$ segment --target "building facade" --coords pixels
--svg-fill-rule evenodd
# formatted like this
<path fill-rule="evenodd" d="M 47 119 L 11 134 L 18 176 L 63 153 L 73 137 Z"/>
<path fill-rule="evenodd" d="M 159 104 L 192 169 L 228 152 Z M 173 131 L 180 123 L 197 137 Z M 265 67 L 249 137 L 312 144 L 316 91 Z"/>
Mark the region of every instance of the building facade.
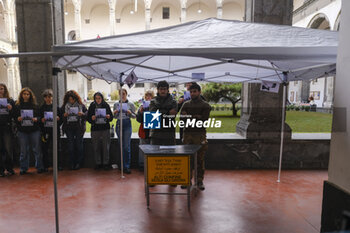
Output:
<path fill-rule="evenodd" d="M 18 51 L 16 28 L 15 0 L 0 0 L 0 54 L 6 54 L 17 53 Z M 16 98 L 21 88 L 19 72 L 19 63 L 18 58 L 0 58 L 0 83 L 5 83 L 7 86 L 12 97 Z"/>
<path fill-rule="evenodd" d="M 294 0 L 293 26 L 326 30 L 339 30 L 340 26 L 341 0 Z M 333 104 L 334 77 L 327 77 L 314 80 L 310 82 L 304 81 L 293 82 L 289 84 L 288 93 L 288 99 L 291 103 L 298 104 L 305 102 L 307 102 L 310 96 L 314 97 L 314 101 L 318 108 L 330 109 Z"/>
<path fill-rule="evenodd" d="M 214 17 L 225 19 L 244 21 L 245 7 L 245 0 L 64 0 L 65 39 L 67 43 L 83 40 L 99 38 L 107 36 L 124 34 L 176 25 L 182 23 Z M 339 18 L 341 9 L 341 0 L 294 0 L 293 26 L 332 30 L 338 30 L 340 26 Z M 294 82 L 289 84 L 288 98 L 291 103 L 297 104 L 308 101 L 309 96 L 313 96 L 318 107 L 328 108 L 332 106 L 333 98 L 333 89 L 334 77 L 329 77 L 307 82 Z M 15 5 L 15 0 L 0 0 L 0 53 L 17 53 L 17 49 Z M 118 84 L 110 84 L 98 79 L 88 80 L 78 73 L 72 72 L 67 72 L 67 88 L 77 90 L 87 100 L 89 90 L 100 91 L 108 96 L 118 88 Z M 0 59 L 0 81 L 7 84 L 12 95 L 16 97 L 21 88 L 18 63 L 18 58 Z M 134 101 L 141 98 L 146 89 L 155 89 L 154 84 L 137 84 L 129 92 L 129 98 Z M 171 89 L 183 89 L 183 85 L 171 86 Z"/>

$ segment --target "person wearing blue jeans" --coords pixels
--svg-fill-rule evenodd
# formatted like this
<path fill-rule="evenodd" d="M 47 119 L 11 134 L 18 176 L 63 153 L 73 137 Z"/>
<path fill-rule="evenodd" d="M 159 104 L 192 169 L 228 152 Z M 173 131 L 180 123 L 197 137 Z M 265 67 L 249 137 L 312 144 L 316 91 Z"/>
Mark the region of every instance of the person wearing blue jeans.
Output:
<path fill-rule="evenodd" d="M 39 173 L 43 172 L 42 155 L 40 145 L 40 132 L 41 131 L 37 130 L 33 132 L 18 132 L 18 137 L 20 145 L 20 171 L 22 175 L 26 173 L 29 167 L 30 157 L 30 145 L 32 148 L 32 150 L 35 157 L 35 166 L 38 170 L 38 174 Z"/>
<path fill-rule="evenodd" d="M 26 174 L 29 167 L 30 155 L 29 147 L 32 147 L 32 150 L 35 157 L 35 165 L 38 173 L 42 173 L 43 169 L 42 156 L 40 144 L 40 130 L 39 126 L 40 118 L 39 110 L 37 105 L 35 96 L 31 89 L 25 87 L 21 91 L 15 106 L 15 113 L 14 115 L 17 123 L 19 143 L 20 143 L 20 174 L 22 175 Z"/>
<path fill-rule="evenodd" d="M 131 151 L 130 146 L 131 148 L 131 139 L 132 131 L 131 118 L 136 118 L 135 109 L 135 107 L 133 103 L 132 103 L 127 100 L 127 93 L 126 89 L 122 89 L 122 104 L 123 102 L 121 109 L 118 101 L 114 105 L 114 112 L 115 118 L 119 120 L 117 120 L 117 124 L 116 131 L 118 138 L 120 138 L 120 115 L 119 115 L 121 112 L 123 118 L 122 123 L 122 141 L 123 161 L 123 166 L 125 170 L 123 171 L 127 174 L 130 174 Z"/>
<path fill-rule="evenodd" d="M 123 161 L 123 165 L 125 170 L 124 170 L 127 174 L 131 173 L 130 169 L 131 153 L 131 141 L 132 129 L 131 120 L 129 119 L 123 119 L 122 122 L 123 122 L 122 129 L 122 141 Z M 120 137 L 120 120 L 118 120 L 117 123 L 116 128 L 116 132 L 119 139 Z"/>

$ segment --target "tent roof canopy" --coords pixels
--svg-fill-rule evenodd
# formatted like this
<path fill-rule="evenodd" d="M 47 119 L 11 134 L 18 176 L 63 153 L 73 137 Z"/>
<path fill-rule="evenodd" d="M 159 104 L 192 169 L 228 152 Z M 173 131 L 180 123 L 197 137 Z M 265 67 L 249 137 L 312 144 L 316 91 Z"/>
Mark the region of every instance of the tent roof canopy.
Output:
<path fill-rule="evenodd" d="M 124 74 L 122 79 L 126 78 L 129 73 L 133 71 L 138 78 L 138 82 L 157 82 L 161 80 L 172 82 L 204 81 L 211 82 L 259 82 L 264 81 L 283 82 L 282 72 L 287 72 L 287 81 L 306 80 L 334 74 L 336 60 L 338 40 L 338 33 L 334 31 L 301 28 L 289 26 L 242 22 L 211 18 L 205 20 L 187 23 L 176 26 L 124 35 L 114 36 L 68 44 L 53 47 L 53 51 L 64 55 L 54 57 L 57 66 L 63 69 L 75 70 L 86 76 L 102 79 L 110 82 L 119 81 L 119 75 Z"/>

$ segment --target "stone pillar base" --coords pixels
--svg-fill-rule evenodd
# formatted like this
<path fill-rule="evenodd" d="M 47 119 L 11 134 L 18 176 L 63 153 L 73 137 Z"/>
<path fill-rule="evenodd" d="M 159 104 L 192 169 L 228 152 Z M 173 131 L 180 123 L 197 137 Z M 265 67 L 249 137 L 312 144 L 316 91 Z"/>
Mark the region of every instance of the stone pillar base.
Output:
<path fill-rule="evenodd" d="M 266 123 L 262 123 L 250 122 L 243 119 L 241 119 L 236 126 L 236 132 L 244 137 L 248 139 L 270 139 L 274 140 L 275 139 L 277 140 L 281 138 L 281 123 L 272 122 Z M 289 125 L 285 123 L 284 135 L 284 139 L 289 140 L 291 139 L 291 129 Z"/>

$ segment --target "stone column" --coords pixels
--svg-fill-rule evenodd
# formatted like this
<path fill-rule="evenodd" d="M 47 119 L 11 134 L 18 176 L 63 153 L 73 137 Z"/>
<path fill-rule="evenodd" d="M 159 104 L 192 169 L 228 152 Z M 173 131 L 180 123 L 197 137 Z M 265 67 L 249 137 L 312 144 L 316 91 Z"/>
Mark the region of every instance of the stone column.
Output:
<path fill-rule="evenodd" d="M 11 25 L 10 32 L 10 40 L 17 43 L 17 39 L 16 26 L 16 16 L 14 10 L 10 10 L 10 21 Z"/>
<path fill-rule="evenodd" d="M 10 41 L 12 41 L 11 34 L 11 28 L 13 27 L 11 21 L 11 16 L 9 10 L 5 9 L 4 8 L 3 15 L 4 13 L 4 18 L 5 28 L 7 39 Z"/>
<path fill-rule="evenodd" d="M 301 102 L 308 102 L 308 101 L 310 94 L 310 81 L 304 80 L 306 81 L 300 81 L 302 82 L 301 86 L 302 84 L 301 91 Z"/>
<path fill-rule="evenodd" d="M 349 88 L 350 82 L 349 78 L 350 66 L 350 46 L 349 42 L 350 38 L 350 27 L 343 26 L 339 32 L 339 40 L 337 60 L 337 73 L 335 81 L 333 125 L 332 130 L 330 150 L 330 156 L 328 172 L 328 181 L 324 182 L 323 198 L 322 205 L 321 232 L 341 232 L 342 229 L 343 213 L 350 210 L 350 171 L 349 167 L 350 161 L 350 148 L 349 144 L 350 138 L 350 116 L 349 111 L 350 107 L 349 94 Z M 342 25 L 350 25 L 350 1 L 342 1 L 341 21 Z"/>
<path fill-rule="evenodd" d="M 8 82 L 7 80 L 8 88 L 9 92 L 14 99 L 17 99 L 17 95 L 18 93 L 16 89 L 16 78 L 14 60 L 13 58 L 8 58 L 6 59 L 7 67 L 7 74 Z"/>
<path fill-rule="evenodd" d="M 218 19 L 222 19 L 223 13 L 222 7 L 223 3 L 223 0 L 218 0 L 216 1 L 217 13 L 217 17 Z"/>
<path fill-rule="evenodd" d="M 116 4 L 116 0 L 108 0 L 109 6 L 109 10 L 110 26 L 110 35 L 115 35 L 116 19 L 115 8 Z"/>
<path fill-rule="evenodd" d="M 63 5 L 62 0 L 16 0 L 16 9 L 18 36 L 18 47 L 19 52 L 42 52 L 51 51 L 52 44 L 60 44 L 64 43 Z M 22 86 L 27 86 L 31 88 L 37 97 L 39 97 L 44 89 L 48 88 L 52 88 L 52 62 L 51 57 L 46 57 L 28 57 L 19 59 L 20 71 Z M 59 77 L 59 93 L 62 94 L 65 90 L 65 77 Z M 53 8 L 53 14 L 51 13 Z"/>
<path fill-rule="evenodd" d="M 187 7 L 187 0 L 181 0 L 181 23 L 185 23 L 186 21 L 186 17 L 187 11 L 186 13 Z"/>
<path fill-rule="evenodd" d="M 334 77 L 329 77 L 325 78 L 325 90 L 324 103 L 323 107 L 326 108 L 331 108 L 333 104 L 334 86 Z"/>
<path fill-rule="evenodd" d="M 81 19 L 81 0 L 73 0 L 74 10 L 74 16 L 75 26 L 76 40 L 79 41 L 81 40 L 81 32 L 82 28 Z"/>
<path fill-rule="evenodd" d="M 152 0 L 144 0 L 145 2 L 145 30 L 150 30 L 151 13 L 151 6 Z"/>
<path fill-rule="evenodd" d="M 279 139 L 281 134 L 282 108 L 282 102 L 283 88 L 281 84 L 279 94 L 260 91 L 260 84 L 250 84 L 244 83 L 242 87 L 242 103 L 241 118 L 236 127 L 237 133 L 249 139 Z M 253 22 L 260 22 L 274 24 L 279 24 L 292 25 L 292 20 L 293 0 L 246 0 L 246 21 Z M 285 123 L 285 134 L 286 139 L 291 139 L 291 128 Z"/>

